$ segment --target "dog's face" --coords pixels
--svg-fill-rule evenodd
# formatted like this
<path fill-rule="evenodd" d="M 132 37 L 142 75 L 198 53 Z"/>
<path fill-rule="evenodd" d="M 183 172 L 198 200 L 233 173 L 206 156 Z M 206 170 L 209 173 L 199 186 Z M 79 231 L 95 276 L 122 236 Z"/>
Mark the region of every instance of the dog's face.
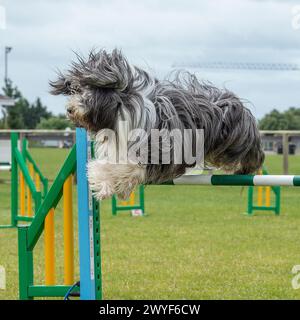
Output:
<path fill-rule="evenodd" d="M 68 100 L 66 106 L 66 112 L 69 119 L 77 126 L 83 127 L 92 132 L 96 132 L 103 128 L 110 128 L 111 124 L 111 117 L 116 117 L 119 105 L 123 103 L 120 98 L 111 88 L 99 88 L 88 85 L 81 86 L 76 79 L 61 77 L 55 83 L 51 83 L 53 88 L 52 93 L 57 94 L 63 94 L 68 96 Z M 101 113 L 100 111 L 100 107 L 101 105 Z"/>
<path fill-rule="evenodd" d="M 60 73 L 57 80 L 50 82 L 52 88 L 51 93 L 55 95 L 63 94 L 69 97 L 66 107 L 67 116 L 75 125 L 83 127 L 92 132 L 96 132 L 103 128 L 113 129 L 112 124 L 116 118 L 120 106 L 128 95 L 124 93 L 128 87 L 128 83 L 132 76 L 130 68 L 127 62 L 116 49 L 110 56 L 105 52 L 91 53 L 86 61 L 77 55 L 78 61 L 73 62 L 71 68 L 65 74 Z"/>

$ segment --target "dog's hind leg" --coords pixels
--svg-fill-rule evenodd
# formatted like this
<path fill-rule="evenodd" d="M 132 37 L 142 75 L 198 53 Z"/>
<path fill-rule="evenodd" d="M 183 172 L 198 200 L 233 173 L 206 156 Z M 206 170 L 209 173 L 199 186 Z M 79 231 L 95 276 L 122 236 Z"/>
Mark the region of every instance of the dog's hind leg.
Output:
<path fill-rule="evenodd" d="M 123 200 L 127 199 L 136 186 L 143 183 L 145 180 L 146 171 L 144 167 L 139 166 L 135 164 L 116 164 L 104 163 L 100 160 L 91 160 L 88 165 L 88 178 L 91 190 L 92 190 L 95 197 L 100 200 L 108 198 L 115 194 L 121 199 Z"/>

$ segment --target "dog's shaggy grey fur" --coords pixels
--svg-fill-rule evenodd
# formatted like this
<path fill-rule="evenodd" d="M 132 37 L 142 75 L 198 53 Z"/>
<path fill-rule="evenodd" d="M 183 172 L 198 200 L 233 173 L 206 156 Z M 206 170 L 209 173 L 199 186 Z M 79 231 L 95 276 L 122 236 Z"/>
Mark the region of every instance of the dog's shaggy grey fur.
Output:
<path fill-rule="evenodd" d="M 52 94 L 62 94 L 70 96 L 67 111 L 69 118 L 79 125 L 92 132 L 97 133 L 106 128 L 117 131 L 117 126 L 120 119 L 130 120 L 131 129 L 136 128 L 144 129 L 151 136 L 151 129 L 193 129 L 204 129 L 204 158 L 206 164 L 240 174 L 246 174 L 253 173 L 261 167 L 264 159 L 260 136 L 255 119 L 249 110 L 235 94 L 225 89 L 221 90 L 208 83 L 199 82 L 195 76 L 187 72 L 177 73 L 172 79 L 160 81 L 152 77 L 145 71 L 130 65 L 120 51 L 115 50 L 110 54 L 102 50 L 98 52 L 91 52 L 87 60 L 79 56 L 76 62 L 72 62 L 71 68 L 64 74 L 60 73 L 56 81 L 50 82 L 52 89 Z M 104 198 L 116 192 L 121 197 L 126 197 L 135 185 L 141 183 L 160 183 L 177 177 L 185 173 L 186 168 L 195 165 L 186 163 L 180 164 L 172 163 L 172 156 L 170 164 L 148 164 L 144 166 L 134 165 L 143 171 L 137 171 L 135 176 L 130 167 L 121 167 L 122 175 L 111 177 L 113 171 L 118 171 L 118 167 L 110 171 L 102 167 L 103 163 L 93 164 L 89 167 L 89 178 L 98 198 Z M 100 174 L 99 170 L 106 170 L 106 175 Z M 107 181 L 98 181 L 102 179 Z"/>

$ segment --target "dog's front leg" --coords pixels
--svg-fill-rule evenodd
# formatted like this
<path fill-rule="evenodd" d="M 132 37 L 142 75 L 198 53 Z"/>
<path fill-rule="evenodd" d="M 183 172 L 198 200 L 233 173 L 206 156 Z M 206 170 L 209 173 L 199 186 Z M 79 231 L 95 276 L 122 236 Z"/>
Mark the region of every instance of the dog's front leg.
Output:
<path fill-rule="evenodd" d="M 100 160 L 91 160 L 88 165 L 88 178 L 91 190 L 92 190 L 94 195 L 97 199 L 102 200 L 110 197 L 115 193 L 120 199 L 124 200 L 128 198 L 130 194 L 134 189 L 138 185 L 144 183 L 146 171 L 145 168 L 135 164 L 115 164 L 105 163 Z"/>

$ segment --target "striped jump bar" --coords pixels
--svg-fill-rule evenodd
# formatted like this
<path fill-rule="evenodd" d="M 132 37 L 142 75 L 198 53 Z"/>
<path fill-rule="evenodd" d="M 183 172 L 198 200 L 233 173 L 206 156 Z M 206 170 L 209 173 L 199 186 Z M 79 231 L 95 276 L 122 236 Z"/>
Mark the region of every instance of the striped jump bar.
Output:
<path fill-rule="evenodd" d="M 235 186 L 300 186 L 300 176 L 290 175 L 184 175 L 169 182 L 163 183 L 169 185 L 212 185 Z"/>

